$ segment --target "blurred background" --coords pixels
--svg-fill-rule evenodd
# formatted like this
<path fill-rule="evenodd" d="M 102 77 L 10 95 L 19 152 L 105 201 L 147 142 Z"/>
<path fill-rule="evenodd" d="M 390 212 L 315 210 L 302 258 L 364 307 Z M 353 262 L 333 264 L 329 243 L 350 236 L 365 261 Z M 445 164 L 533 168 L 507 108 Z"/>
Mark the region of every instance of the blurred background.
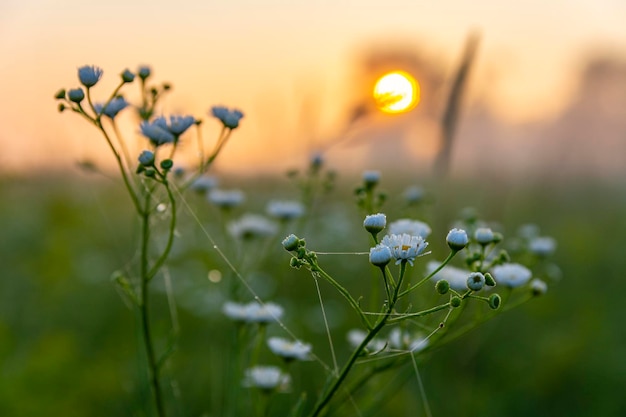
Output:
<path fill-rule="evenodd" d="M 281 180 L 286 169 L 304 167 L 313 153 L 323 153 L 327 165 L 338 172 L 338 185 L 324 213 L 338 213 L 347 234 L 360 232 L 361 215 L 353 204 L 352 191 L 364 169 L 382 170 L 382 186 L 389 194 L 388 213 L 405 214 L 398 209 L 405 186 L 418 184 L 434 197 L 425 210 L 412 214 L 437 225 L 440 237 L 463 206 L 474 206 L 485 218 L 499 222 L 506 235 L 530 220 L 559 242 L 555 261 L 561 266 L 563 279 L 543 297 L 499 318 L 429 356 L 421 369 L 433 416 L 454 415 L 515 416 L 576 414 L 618 416 L 626 414 L 622 390 L 626 379 L 626 332 L 624 328 L 626 189 L 626 2 L 616 0 L 542 1 L 326 1 L 87 1 L 4 0 L 0 5 L 0 257 L 0 416 L 77 415 L 133 415 L 148 395 L 135 386 L 138 375 L 134 319 L 109 281 L 111 272 L 125 264 L 134 250 L 132 212 L 117 202 L 125 197 L 119 183 L 77 169 L 78 162 L 91 161 L 106 173 L 114 173 L 114 162 L 97 132 L 73 114 L 59 114 L 52 95 L 61 88 L 77 88 L 76 69 L 83 65 L 99 65 L 105 73 L 93 94 L 105 100 L 124 69 L 150 64 L 156 81 L 172 82 L 173 90 L 164 100 L 162 111 L 205 117 L 205 137 L 216 137 L 220 126 L 206 114 L 214 104 L 240 108 L 246 115 L 213 171 L 225 185 L 257 194 L 259 203 L 271 197 L 295 198 L 298 190 Z M 211 363 L 211 323 L 220 320 L 219 300 L 181 296 L 181 322 L 187 334 L 172 365 L 187 405 L 184 415 L 201 415 L 209 398 Z M 371 92 L 380 75 L 396 70 L 408 72 L 420 85 L 420 102 L 408 112 L 391 114 L 379 111 Z M 432 172 L 445 143 L 449 97 L 458 91 L 447 179 L 433 177 Z M 205 269 L 221 267 L 210 258 L 192 265 L 188 272 L 202 293 L 210 293 Z M 412 381 L 394 400 L 422 409 Z M 120 118 L 130 135 L 139 133 L 130 113 Z M 467 72 L 460 89 L 454 87 L 464 61 Z M 287 275 L 288 256 L 277 250 Z M 280 288 L 285 302 L 293 287 Z"/>

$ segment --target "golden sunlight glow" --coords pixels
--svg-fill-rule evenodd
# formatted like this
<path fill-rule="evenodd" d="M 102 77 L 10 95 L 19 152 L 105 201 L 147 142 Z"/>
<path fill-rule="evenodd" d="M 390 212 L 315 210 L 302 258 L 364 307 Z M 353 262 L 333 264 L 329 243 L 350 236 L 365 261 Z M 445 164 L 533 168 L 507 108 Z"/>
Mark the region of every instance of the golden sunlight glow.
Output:
<path fill-rule="evenodd" d="M 408 111 L 415 107 L 419 103 L 420 97 L 420 87 L 416 80 L 408 73 L 401 71 L 394 71 L 386 74 L 379 78 L 376 83 L 373 90 L 373 96 L 377 106 L 382 111 L 388 113 L 400 113 Z"/>

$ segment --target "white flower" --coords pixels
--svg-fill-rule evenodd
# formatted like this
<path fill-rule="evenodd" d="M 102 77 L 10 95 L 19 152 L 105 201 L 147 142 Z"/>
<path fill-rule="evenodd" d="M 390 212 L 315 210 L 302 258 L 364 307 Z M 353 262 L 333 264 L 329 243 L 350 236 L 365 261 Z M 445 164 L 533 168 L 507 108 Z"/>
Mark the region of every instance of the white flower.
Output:
<path fill-rule="evenodd" d="M 248 309 L 247 311 L 248 306 L 246 304 L 242 304 L 228 301 L 222 306 L 222 312 L 228 317 L 236 321 L 246 321 L 248 316 Z"/>
<path fill-rule="evenodd" d="M 276 304 L 270 302 L 262 304 L 255 302 L 248 303 L 245 308 L 245 321 L 253 323 L 268 323 L 279 320 L 283 314 L 283 308 Z"/>
<path fill-rule="evenodd" d="M 456 291 L 463 291 L 467 290 L 467 279 L 470 272 L 453 266 L 446 265 L 430 279 L 436 282 L 443 279 L 448 282 L 451 288 Z M 431 261 L 427 263 L 426 270 L 428 275 L 439 267 L 440 262 L 436 261 Z"/>
<path fill-rule="evenodd" d="M 548 256 L 555 252 L 556 246 L 556 240 L 551 237 L 535 237 L 530 240 L 528 246 L 530 251 L 534 254 L 540 256 Z"/>
<path fill-rule="evenodd" d="M 547 284 L 543 281 L 537 278 L 530 281 L 530 287 L 534 295 L 542 295 L 546 293 L 548 289 L 548 288 Z"/>
<path fill-rule="evenodd" d="M 532 277 L 532 273 L 529 269 L 522 265 L 514 263 L 506 263 L 508 264 L 498 265 L 492 268 L 491 273 L 497 283 L 512 288 L 522 286 L 528 282 Z"/>
<path fill-rule="evenodd" d="M 253 387 L 265 390 L 272 390 L 276 389 L 283 390 L 287 390 L 291 380 L 289 375 L 281 371 L 278 367 L 272 366 L 256 366 L 246 370 L 243 385 L 246 387 Z"/>
<path fill-rule="evenodd" d="M 381 267 L 387 265 L 390 261 L 392 257 L 392 253 L 390 248 L 383 244 L 379 244 L 374 247 L 370 249 L 369 258 L 370 261 L 373 265 Z"/>
<path fill-rule="evenodd" d="M 312 349 L 310 344 L 305 344 L 299 341 L 291 341 L 283 338 L 275 337 L 270 337 L 267 342 L 270 349 L 273 353 L 287 360 L 291 360 L 296 359 L 304 361 L 309 359 L 309 355 Z"/>
<path fill-rule="evenodd" d="M 477 291 L 481 290 L 484 287 L 485 283 L 485 278 L 483 274 L 479 272 L 474 272 L 470 273 L 466 281 L 467 286 L 470 290 Z"/>
<path fill-rule="evenodd" d="M 369 170 L 371 171 L 364 171 L 362 175 L 363 180 L 365 184 L 371 186 L 376 184 L 379 182 L 381 175 L 379 171 L 375 171 Z"/>
<path fill-rule="evenodd" d="M 392 234 L 384 237 L 381 243 L 382 244 L 389 247 L 393 256 L 396 260 L 396 264 L 400 264 L 402 261 L 406 261 L 413 265 L 414 258 L 422 254 L 428 243 L 420 236 L 412 236 L 408 234 L 396 235 L 398 234 Z"/>
<path fill-rule="evenodd" d="M 413 335 L 406 330 L 402 330 L 398 327 L 394 327 L 390 333 L 388 337 L 390 345 L 392 348 L 400 350 L 408 350 L 412 352 L 417 352 L 422 350 L 428 346 L 428 340 L 424 338 Z"/>
<path fill-rule="evenodd" d="M 195 191 L 200 193 L 208 191 L 216 187 L 218 183 L 218 179 L 216 177 L 208 175 L 204 175 L 197 178 L 191 183 L 190 188 Z"/>
<path fill-rule="evenodd" d="M 371 233 L 377 233 L 383 230 L 386 226 L 386 215 L 382 213 L 376 213 L 378 214 L 367 215 L 364 220 L 363 225 L 366 230 Z"/>
<path fill-rule="evenodd" d="M 267 206 L 266 210 L 269 215 L 284 221 L 291 220 L 301 217 L 304 213 L 304 207 L 301 202 L 295 201 L 270 201 Z"/>
<path fill-rule="evenodd" d="M 490 243 L 493 242 L 495 236 L 494 235 L 493 231 L 489 228 L 486 227 L 476 228 L 474 236 L 477 242 L 482 245 L 485 245 Z"/>
<path fill-rule="evenodd" d="M 229 209 L 237 206 L 243 203 L 245 197 L 244 193 L 240 190 L 226 190 L 214 189 L 210 191 L 207 197 L 210 202 L 215 205 L 221 208 Z"/>
<path fill-rule="evenodd" d="M 276 224 L 262 215 L 252 214 L 245 214 L 238 220 L 231 222 L 227 225 L 228 232 L 235 238 L 240 239 L 246 239 L 258 237 L 265 237 L 275 235 L 278 229 Z"/>
<path fill-rule="evenodd" d="M 446 240 L 450 248 L 457 251 L 462 249 L 468 244 L 469 240 L 468 236 L 465 230 L 461 229 L 454 228 L 447 234 Z"/>
<path fill-rule="evenodd" d="M 423 200 L 424 194 L 423 188 L 422 188 L 418 186 L 409 186 L 404 192 L 404 197 L 408 203 L 414 204 L 419 202 Z"/>
<path fill-rule="evenodd" d="M 394 234 L 399 235 L 404 234 L 408 234 L 412 236 L 421 236 L 424 240 L 430 235 L 431 229 L 428 224 L 417 220 L 405 219 L 400 219 L 393 222 L 389 224 L 389 234 Z"/>
<path fill-rule="evenodd" d="M 355 348 L 359 346 L 364 341 L 368 334 L 364 331 L 359 329 L 353 329 L 348 332 L 347 337 L 349 343 Z M 381 351 L 386 348 L 387 344 L 385 340 L 374 338 L 368 343 L 366 347 L 370 352 L 375 353 Z"/>

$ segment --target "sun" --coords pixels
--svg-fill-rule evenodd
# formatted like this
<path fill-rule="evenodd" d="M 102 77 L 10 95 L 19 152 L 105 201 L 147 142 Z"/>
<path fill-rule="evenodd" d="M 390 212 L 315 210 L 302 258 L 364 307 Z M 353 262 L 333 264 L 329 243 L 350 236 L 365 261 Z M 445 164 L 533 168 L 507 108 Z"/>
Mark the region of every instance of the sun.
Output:
<path fill-rule="evenodd" d="M 385 74 L 378 79 L 373 90 L 373 97 L 378 108 L 385 113 L 401 113 L 409 111 L 419 103 L 420 97 L 420 87 L 416 80 L 409 74 L 403 71 L 394 71 Z"/>

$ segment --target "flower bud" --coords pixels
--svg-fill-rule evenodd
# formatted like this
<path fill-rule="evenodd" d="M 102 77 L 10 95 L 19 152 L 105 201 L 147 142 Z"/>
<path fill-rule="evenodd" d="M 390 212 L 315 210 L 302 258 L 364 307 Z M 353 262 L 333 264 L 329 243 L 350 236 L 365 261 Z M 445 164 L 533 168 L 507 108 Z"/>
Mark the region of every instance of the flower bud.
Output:
<path fill-rule="evenodd" d="M 153 152 L 148 150 L 144 150 L 140 155 L 138 158 L 139 161 L 142 166 L 151 166 L 153 165 L 155 160 L 155 156 Z"/>
<path fill-rule="evenodd" d="M 492 275 L 488 272 L 484 274 L 485 281 L 485 285 L 492 287 L 496 286 L 496 282 Z"/>
<path fill-rule="evenodd" d="M 59 103 L 58 107 L 58 111 L 61 112 L 63 112 L 66 108 L 67 107 L 63 104 L 65 103 Z"/>
<path fill-rule="evenodd" d="M 477 242 L 482 245 L 486 245 L 492 243 L 494 240 L 494 235 L 493 231 L 489 228 L 484 227 L 482 228 L 477 228 L 475 232 L 474 236 Z"/>
<path fill-rule="evenodd" d="M 155 170 L 151 168 L 149 168 L 144 171 L 144 172 L 147 177 L 151 177 L 151 178 L 155 177 Z"/>
<path fill-rule="evenodd" d="M 381 213 L 376 214 L 368 215 L 364 219 L 363 225 L 367 231 L 375 235 L 382 231 L 386 226 L 386 215 Z"/>
<path fill-rule="evenodd" d="M 496 310 L 500 307 L 501 303 L 501 297 L 497 294 L 493 294 L 489 297 L 488 302 L 491 309 Z"/>
<path fill-rule="evenodd" d="M 69 100 L 76 103 L 80 103 L 85 97 L 85 94 L 82 88 L 78 88 L 74 89 L 70 89 L 68 92 L 68 96 Z"/>
<path fill-rule="evenodd" d="M 124 83 L 128 83 L 133 82 L 134 78 L 135 78 L 135 74 L 134 74 L 128 69 L 126 69 L 122 72 L 121 77 Z"/>
<path fill-rule="evenodd" d="M 172 168 L 173 166 L 173 161 L 170 159 L 166 159 L 161 161 L 160 166 L 163 170 L 168 170 Z"/>
<path fill-rule="evenodd" d="M 304 261 L 296 257 L 292 257 L 290 260 L 290 265 L 292 268 L 299 269 L 304 263 Z"/>
<path fill-rule="evenodd" d="M 78 69 L 78 76 L 80 81 L 85 87 L 89 88 L 95 85 L 100 79 L 104 71 L 98 67 L 94 66 L 83 66 Z"/>
<path fill-rule="evenodd" d="M 55 99 L 65 99 L 66 95 L 66 91 L 65 89 L 61 89 L 54 95 Z"/>
<path fill-rule="evenodd" d="M 464 248 L 468 244 L 469 240 L 468 236 L 465 230 L 454 228 L 450 230 L 446 238 L 447 243 L 450 248 L 454 251 L 458 251 Z"/>
<path fill-rule="evenodd" d="M 291 234 L 285 238 L 282 242 L 283 247 L 288 251 L 293 251 L 299 248 L 300 242 L 298 238 L 298 237 L 293 234 Z"/>
<path fill-rule="evenodd" d="M 387 265 L 391 261 L 392 257 L 392 253 L 390 248 L 385 245 L 380 244 L 370 249 L 369 259 L 372 264 L 379 267 L 383 267 Z"/>
<path fill-rule="evenodd" d="M 363 172 L 362 177 L 366 187 L 370 188 L 376 185 L 380 181 L 380 177 L 381 175 L 379 171 L 367 171 Z"/>
<path fill-rule="evenodd" d="M 456 308 L 460 306 L 462 301 L 460 297 L 456 296 L 452 296 L 450 300 L 450 305 L 454 308 Z"/>
<path fill-rule="evenodd" d="M 436 282 L 435 288 L 438 293 L 442 295 L 447 293 L 448 292 L 450 288 L 450 284 L 445 280 L 443 279 Z"/>
<path fill-rule="evenodd" d="M 150 67 L 146 66 L 140 66 L 138 70 L 137 75 L 143 80 L 147 79 L 151 74 L 151 70 Z"/>
<path fill-rule="evenodd" d="M 548 288 L 546 283 L 543 281 L 539 279 L 535 278 L 536 279 L 531 280 L 530 285 L 531 290 L 534 296 L 537 296 L 542 295 L 546 293 Z"/>
<path fill-rule="evenodd" d="M 470 290 L 477 291 L 481 290 L 484 286 L 486 281 L 484 276 L 482 273 L 478 272 L 472 272 L 467 279 L 467 286 Z"/>

